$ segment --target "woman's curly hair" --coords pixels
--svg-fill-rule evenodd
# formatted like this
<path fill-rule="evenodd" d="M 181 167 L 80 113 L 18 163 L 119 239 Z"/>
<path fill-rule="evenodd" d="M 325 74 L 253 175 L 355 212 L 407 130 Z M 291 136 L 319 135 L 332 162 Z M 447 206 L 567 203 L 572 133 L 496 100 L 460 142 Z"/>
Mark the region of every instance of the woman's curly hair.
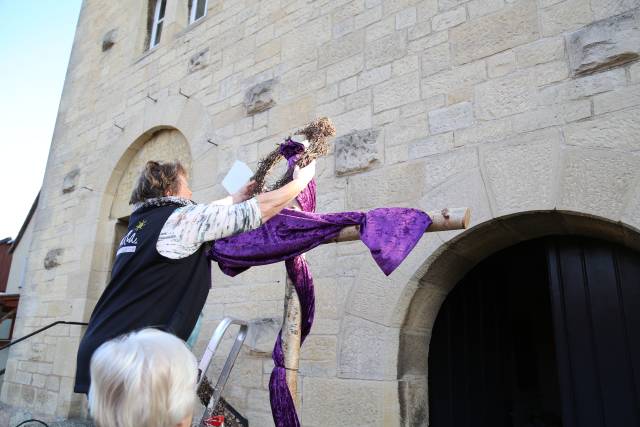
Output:
<path fill-rule="evenodd" d="M 185 168 L 178 160 L 171 162 L 148 161 L 139 177 L 131 195 L 129 203 L 130 205 L 143 202 L 149 199 L 162 197 L 170 193 L 177 193 L 179 186 L 179 175 L 187 177 L 187 173 Z"/>

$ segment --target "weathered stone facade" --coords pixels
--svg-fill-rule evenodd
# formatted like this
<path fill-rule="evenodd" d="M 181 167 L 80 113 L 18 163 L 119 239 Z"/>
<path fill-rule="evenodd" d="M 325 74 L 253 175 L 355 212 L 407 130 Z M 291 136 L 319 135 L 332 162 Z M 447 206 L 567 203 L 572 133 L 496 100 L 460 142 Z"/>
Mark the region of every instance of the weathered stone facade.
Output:
<path fill-rule="evenodd" d="M 40 199 L 15 335 L 19 337 L 56 320 L 86 321 L 107 280 L 120 217 L 126 216 L 126 186 L 147 156 L 188 161 L 195 200 L 206 201 L 225 195 L 219 182 L 236 158 L 253 165 L 289 132 L 317 116 L 330 115 L 341 137 L 366 133 L 374 142 L 342 144 L 341 157 L 364 156 L 363 161 L 340 163 L 333 153 L 318 163 L 319 209 L 324 212 L 396 205 L 430 210 L 457 205 L 472 207 L 474 230 L 426 235 L 399 270 L 385 278 L 359 242 L 321 247 L 308 254 L 317 290 L 316 323 L 302 351 L 300 383 L 302 424 L 366 426 L 427 425 L 427 352 L 431 327 L 445 295 L 462 275 L 485 256 L 516 242 L 551 233 L 576 233 L 603 237 L 638 248 L 640 221 L 640 124 L 639 1 L 627 0 L 209 0 L 206 18 L 187 26 L 187 1 L 168 0 L 162 38 L 157 48 L 145 52 L 147 2 L 87 0 L 83 4 Z M 11 350 L 0 400 L 14 408 L 55 418 L 86 415 L 84 397 L 72 393 L 75 354 L 82 331 L 79 327 L 58 326 Z M 223 315 L 249 319 L 281 317 L 283 308 L 284 268 L 278 265 L 253 269 L 231 280 L 215 270 L 197 354 Z M 246 350 L 236 364 L 224 396 L 257 426 L 272 425 L 267 390 L 272 361 L 265 352 Z M 53 268 L 46 267 L 52 251 L 59 251 Z M 145 145 L 160 138 L 158 151 Z"/>

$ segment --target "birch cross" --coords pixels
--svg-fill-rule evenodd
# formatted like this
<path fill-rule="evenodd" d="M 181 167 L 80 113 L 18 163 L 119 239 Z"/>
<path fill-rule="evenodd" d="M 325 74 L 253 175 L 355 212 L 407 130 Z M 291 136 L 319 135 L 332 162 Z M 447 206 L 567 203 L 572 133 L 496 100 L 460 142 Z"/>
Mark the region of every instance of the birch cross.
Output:
<path fill-rule="evenodd" d="M 455 208 L 426 213 L 416 209 L 402 208 L 389 208 L 375 209 L 368 212 L 348 212 L 316 214 L 316 183 L 312 181 L 287 210 L 276 216 L 259 228 L 233 237 L 216 241 L 209 252 L 210 258 L 218 262 L 223 272 L 232 276 L 252 266 L 268 264 L 284 260 L 287 271 L 283 324 L 272 354 L 274 365 L 269 385 L 272 413 L 277 427 L 296 427 L 300 425 L 296 409 L 299 405 L 297 381 L 301 345 L 310 331 L 314 316 L 315 300 L 312 278 L 303 253 L 321 244 L 360 240 L 370 249 L 376 263 L 387 275 L 397 268 L 417 243 L 423 233 L 467 228 L 470 220 L 470 210 L 466 208 Z M 258 193 L 265 190 L 266 177 L 280 159 L 286 159 L 288 163 L 287 173 L 270 189 L 278 188 L 291 180 L 295 165 L 303 167 L 313 160 L 328 153 L 329 149 L 327 139 L 335 134 L 335 129 L 326 117 L 313 122 L 287 139 L 260 163 L 255 178 Z"/>

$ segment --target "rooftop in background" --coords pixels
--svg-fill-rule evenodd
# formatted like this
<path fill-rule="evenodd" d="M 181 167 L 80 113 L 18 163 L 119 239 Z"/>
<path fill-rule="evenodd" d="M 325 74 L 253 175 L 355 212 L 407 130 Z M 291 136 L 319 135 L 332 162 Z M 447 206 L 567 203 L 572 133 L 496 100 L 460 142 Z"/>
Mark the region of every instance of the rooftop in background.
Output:
<path fill-rule="evenodd" d="M 12 245 L 13 241 L 11 237 L 8 237 L 0 240 L 0 292 L 5 292 L 9 275 L 11 264 L 12 257 L 11 252 Z"/>

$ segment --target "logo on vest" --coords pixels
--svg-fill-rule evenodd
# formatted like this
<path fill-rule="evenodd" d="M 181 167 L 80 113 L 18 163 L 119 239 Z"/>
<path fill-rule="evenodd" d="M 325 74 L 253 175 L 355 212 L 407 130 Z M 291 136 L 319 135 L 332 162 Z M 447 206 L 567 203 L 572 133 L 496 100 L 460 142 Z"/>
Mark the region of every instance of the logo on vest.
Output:
<path fill-rule="evenodd" d="M 118 251 L 117 250 L 116 256 L 117 256 L 123 253 L 131 253 L 135 252 L 137 245 L 138 241 L 135 230 L 129 230 L 127 234 L 121 239 Z M 142 228 L 146 223 L 145 221 L 141 221 L 135 228 L 138 230 Z"/>

